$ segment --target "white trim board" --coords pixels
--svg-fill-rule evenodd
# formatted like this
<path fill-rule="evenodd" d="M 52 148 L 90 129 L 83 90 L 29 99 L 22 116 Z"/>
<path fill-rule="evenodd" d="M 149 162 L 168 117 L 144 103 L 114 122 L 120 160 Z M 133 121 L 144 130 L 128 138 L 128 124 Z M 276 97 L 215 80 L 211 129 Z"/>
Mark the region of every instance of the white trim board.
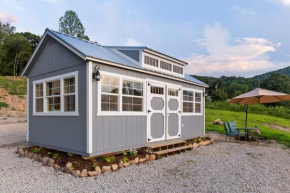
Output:
<path fill-rule="evenodd" d="M 78 107 L 78 71 L 76 71 L 74 72 L 68 73 L 43 79 L 39 80 L 33 81 L 33 116 L 79 116 Z M 61 92 L 59 96 L 61 97 L 61 110 L 59 111 L 50 111 L 52 112 L 47 111 L 47 103 L 45 99 L 46 99 L 46 82 L 49 82 L 54 80 L 60 80 L 60 90 Z M 71 112 L 64 112 L 64 104 L 63 99 L 65 95 L 63 93 L 63 79 L 67 78 L 71 78 L 69 77 L 75 77 L 75 111 Z M 40 84 L 42 83 L 43 85 L 43 112 L 36 112 L 35 95 L 36 84 Z"/>
<path fill-rule="evenodd" d="M 87 153 L 89 153 L 89 154 L 93 152 L 93 124 L 92 126 L 93 118 L 93 111 L 92 107 L 93 105 L 92 86 L 93 82 L 92 75 L 93 66 L 92 61 L 88 61 L 86 65 L 86 79 L 87 77 L 86 83 L 87 97 L 86 101 L 87 115 Z"/>
<path fill-rule="evenodd" d="M 26 115 L 27 119 L 27 142 L 29 142 L 29 116 L 30 118 L 29 110 L 30 106 L 29 99 L 30 93 L 29 95 L 30 90 L 29 85 L 29 78 L 27 78 L 27 96 L 26 94 L 27 100 L 27 108 L 26 106 L 27 110 L 27 117 Z"/>

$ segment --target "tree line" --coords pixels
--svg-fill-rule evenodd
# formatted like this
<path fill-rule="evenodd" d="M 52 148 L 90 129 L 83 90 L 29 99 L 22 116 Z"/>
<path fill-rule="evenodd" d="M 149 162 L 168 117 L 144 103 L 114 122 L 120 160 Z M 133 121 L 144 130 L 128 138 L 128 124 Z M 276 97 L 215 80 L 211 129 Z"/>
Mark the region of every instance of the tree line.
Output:
<path fill-rule="evenodd" d="M 28 32 L 19 32 L 21 33 L 16 32 L 16 27 L 11 25 L 8 23 L 2 23 L 0 20 L 0 76 L 20 76 L 22 72 L 32 53 L 41 39 L 41 36 Z M 64 16 L 60 17 L 59 22 L 59 31 L 67 34 L 73 36 L 87 40 L 90 38 L 85 34 L 85 29 L 78 16 L 73 10 L 69 10 L 65 12 Z"/>
<path fill-rule="evenodd" d="M 231 77 L 221 76 L 220 78 L 201 76 L 197 76 L 193 75 L 193 77 L 197 78 L 202 81 L 209 85 L 209 87 L 206 91 L 208 96 L 211 101 L 225 101 L 232 98 L 252 90 L 256 88 L 261 88 L 279 92 L 284 92 L 282 93 L 290 94 L 290 76 L 283 74 L 279 72 L 274 72 L 263 79 L 250 78 L 238 77 L 233 76 Z M 280 102 L 273 105 L 281 105 L 285 106 L 290 107 L 290 102 Z"/>

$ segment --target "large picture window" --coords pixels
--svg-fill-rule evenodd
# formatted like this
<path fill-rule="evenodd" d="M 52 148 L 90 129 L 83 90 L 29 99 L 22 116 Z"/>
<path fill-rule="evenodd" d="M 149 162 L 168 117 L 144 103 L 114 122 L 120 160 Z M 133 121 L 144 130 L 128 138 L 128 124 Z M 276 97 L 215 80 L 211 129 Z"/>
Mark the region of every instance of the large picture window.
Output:
<path fill-rule="evenodd" d="M 34 115 L 78 115 L 77 108 L 77 76 L 78 72 L 70 73 L 58 76 L 40 80 L 34 82 Z"/>

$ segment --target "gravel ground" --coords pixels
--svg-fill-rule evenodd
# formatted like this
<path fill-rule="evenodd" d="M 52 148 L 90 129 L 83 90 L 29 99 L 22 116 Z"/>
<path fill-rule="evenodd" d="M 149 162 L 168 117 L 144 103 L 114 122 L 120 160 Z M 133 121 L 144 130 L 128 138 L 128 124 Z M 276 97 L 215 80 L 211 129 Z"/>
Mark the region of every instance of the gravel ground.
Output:
<path fill-rule="evenodd" d="M 0 117 L 0 147 L 6 147 L 18 145 L 27 143 L 26 142 L 26 125 L 25 118 L 7 117 Z"/>
<path fill-rule="evenodd" d="M 136 165 L 113 172 L 111 172 L 90 178 L 76 178 L 70 175 L 58 172 L 51 168 L 42 166 L 42 165 L 27 158 L 19 158 L 14 154 L 15 148 L 0 148 L 0 192 L 108 192 L 162 192 L 166 193 L 171 192 L 289 192 L 290 188 L 290 180 L 289 176 L 290 168 L 290 150 L 276 144 L 272 144 L 268 145 L 264 144 L 254 145 L 225 142 L 218 140 L 211 145 L 197 148 L 197 149 L 144 164 Z"/>

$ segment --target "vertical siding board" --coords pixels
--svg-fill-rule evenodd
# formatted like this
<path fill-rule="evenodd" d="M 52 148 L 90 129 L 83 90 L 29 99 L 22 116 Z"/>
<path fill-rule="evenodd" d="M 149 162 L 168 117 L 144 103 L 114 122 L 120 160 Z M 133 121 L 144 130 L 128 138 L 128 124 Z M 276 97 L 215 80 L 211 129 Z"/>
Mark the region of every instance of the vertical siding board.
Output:
<path fill-rule="evenodd" d="M 104 149 L 104 141 L 103 143 L 104 130 L 105 126 L 104 125 L 104 121 L 103 117 L 97 117 L 97 121 L 95 125 L 96 129 L 97 127 L 96 132 L 97 130 L 96 135 L 97 135 L 96 138 L 93 138 L 93 142 L 96 142 L 97 146 L 97 151 L 103 151 Z"/>
<path fill-rule="evenodd" d="M 109 128 L 110 132 L 109 132 L 110 134 L 109 139 L 110 145 L 110 149 L 115 149 L 116 145 L 116 117 L 112 116 L 109 118 L 110 122 L 109 124 L 110 124 Z"/>
<path fill-rule="evenodd" d="M 131 122 L 132 124 L 131 117 L 129 116 L 126 117 L 127 121 L 127 125 L 126 123 L 127 129 L 126 127 L 127 135 L 127 144 L 128 148 L 130 146 L 132 146 L 132 136 L 131 125 L 132 127 Z"/>
<path fill-rule="evenodd" d="M 117 148 L 120 147 L 122 147 L 122 128 L 123 130 L 122 125 L 122 118 L 121 116 L 117 116 L 116 119 L 116 124 L 115 122 L 116 129 L 115 134 L 116 132 L 116 144 L 115 144 Z"/>
<path fill-rule="evenodd" d="M 103 150 L 105 151 L 110 149 L 110 121 L 109 117 L 103 117 L 103 122 L 104 120 L 103 125 L 103 145 L 104 143 Z"/>
<path fill-rule="evenodd" d="M 126 116 L 122 116 L 121 123 L 121 127 L 120 131 L 121 129 L 122 143 L 122 147 L 127 147 L 127 134 L 126 130 L 127 122 L 127 118 Z"/>
<path fill-rule="evenodd" d="M 137 136 L 137 129 L 136 120 L 136 116 L 132 117 L 132 127 L 131 128 L 132 136 L 131 140 L 132 138 L 132 145 L 136 145 L 137 143 L 137 138 L 136 140 Z"/>

